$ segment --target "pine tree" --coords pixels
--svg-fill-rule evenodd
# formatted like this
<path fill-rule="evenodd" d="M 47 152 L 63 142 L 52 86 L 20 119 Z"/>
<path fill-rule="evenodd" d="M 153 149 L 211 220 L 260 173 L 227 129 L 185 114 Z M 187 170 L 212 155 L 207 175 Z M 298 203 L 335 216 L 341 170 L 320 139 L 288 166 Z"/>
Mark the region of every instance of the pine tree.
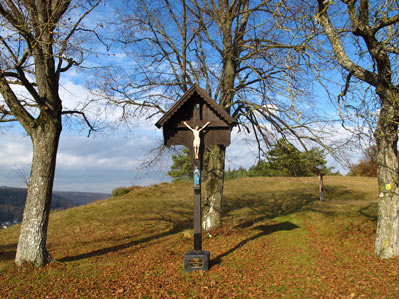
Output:
<path fill-rule="evenodd" d="M 329 173 L 331 169 L 326 166 L 327 162 L 325 159 L 323 150 L 314 147 L 307 151 L 303 152 L 299 151 L 296 147 L 282 139 L 276 143 L 272 149 L 268 151 L 266 155 L 267 161 L 260 161 L 248 170 L 248 176 L 252 177 L 261 176 L 271 177 L 272 176 L 291 176 L 295 177 L 302 176 L 309 176 L 322 174 L 323 175 Z"/>
<path fill-rule="evenodd" d="M 193 173 L 192 168 L 190 157 L 190 153 L 189 149 L 185 148 L 181 151 L 181 152 L 175 155 L 172 155 L 172 159 L 173 163 L 170 170 L 168 171 L 168 175 L 172 178 L 172 182 L 176 182 L 188 180 L 192 178 L 193 177 Z"/>

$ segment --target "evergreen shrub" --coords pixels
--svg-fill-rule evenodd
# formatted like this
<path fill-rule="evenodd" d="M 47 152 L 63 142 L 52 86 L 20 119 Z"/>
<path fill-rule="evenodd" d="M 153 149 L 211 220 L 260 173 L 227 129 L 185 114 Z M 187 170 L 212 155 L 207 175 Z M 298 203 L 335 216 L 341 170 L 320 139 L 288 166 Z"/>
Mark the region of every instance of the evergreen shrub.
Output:
<path fill-rule="evenodd" d="M 116 188 L 112 191 L 113 198 L 114 197 L 116 197 L 121 196 L 130 192 L 130 189 L 125 187 L 118 187 Z"/>

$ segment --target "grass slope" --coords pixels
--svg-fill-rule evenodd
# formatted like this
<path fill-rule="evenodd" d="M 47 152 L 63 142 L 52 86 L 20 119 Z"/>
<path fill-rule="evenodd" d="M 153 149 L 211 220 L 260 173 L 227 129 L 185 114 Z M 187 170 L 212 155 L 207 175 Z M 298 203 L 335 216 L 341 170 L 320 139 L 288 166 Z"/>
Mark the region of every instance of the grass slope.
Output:
<path fill-rule="evenodd" d="M 211 252 L 211 271 L 186 274 L 183 270 L 183 255 L 192 248 L 192 183 L 163 184 L 134 190 L 126 195 L 51 214 L 48 235 L 48 249 L 58 262 L 39 269 L 15 267 L 13 261 L 15 253 L 19 226 L 0 231 L 0 297 L 5 298 L 229 298 L 358 298 L 397 298 L 399 294 L 399 259 L 383 260 L 375 258 L 373 253 L 377 208 L 377 179 L 369 178 L 325 177 L 327 202 L 318 202 L 317 178 L 255 178 L 226 181 L 225 188 L 223 227 L 212 232 L 212 237 L 204 236 L 203 247 Z"/>

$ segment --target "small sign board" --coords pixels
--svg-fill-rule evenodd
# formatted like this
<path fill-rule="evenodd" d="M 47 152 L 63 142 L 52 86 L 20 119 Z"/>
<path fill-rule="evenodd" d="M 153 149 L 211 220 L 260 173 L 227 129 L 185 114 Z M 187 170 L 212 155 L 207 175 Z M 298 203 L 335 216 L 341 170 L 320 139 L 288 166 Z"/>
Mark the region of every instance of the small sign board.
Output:
<path fill-rule="evenodd" d="M 210 253 L 209 251 L 198 251 L 194 250 L 186 253 L 184 259 L 184 266 L 185 272 L 191 272 L 203 270 L 201 271 L 208 271 L 209 269 Z"/>

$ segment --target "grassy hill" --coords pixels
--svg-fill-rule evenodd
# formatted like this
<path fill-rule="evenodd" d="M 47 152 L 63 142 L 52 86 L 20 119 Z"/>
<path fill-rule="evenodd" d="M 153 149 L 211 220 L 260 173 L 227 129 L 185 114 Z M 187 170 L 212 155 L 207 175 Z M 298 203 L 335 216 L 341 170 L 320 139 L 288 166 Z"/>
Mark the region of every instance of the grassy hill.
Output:
<path fill-rule="evenodd" d="M 192 249 L 192 183 L 163 184 L 137 189 L 121 197 L 101 201 L 51 214 L 48 235 L 48 249 L 58 262 L 39 269 L 28 267 L 19 269 L 13 264 L 18 234 L 18 226 L 0 231 L 0 297 L 5 298 L 159 298 L 274 298 L 285 297 L 314 298 L 397 298 L 399 294 L 399 259 L 386 261 L 375 258 L 373 254 L 377 211 L 377 181 L 372 178 L 326 177 L 326 202 L 319 202 L 317 190 L 317 178 L 250 178 L 226 181 L 225 188 L 223 227 L 211 232 L 211 237 L 204 235 L 203 248 L 211 252 L 211 268 L 209 272 L 183 273 L 183 259 L 185 252 Z"/>

